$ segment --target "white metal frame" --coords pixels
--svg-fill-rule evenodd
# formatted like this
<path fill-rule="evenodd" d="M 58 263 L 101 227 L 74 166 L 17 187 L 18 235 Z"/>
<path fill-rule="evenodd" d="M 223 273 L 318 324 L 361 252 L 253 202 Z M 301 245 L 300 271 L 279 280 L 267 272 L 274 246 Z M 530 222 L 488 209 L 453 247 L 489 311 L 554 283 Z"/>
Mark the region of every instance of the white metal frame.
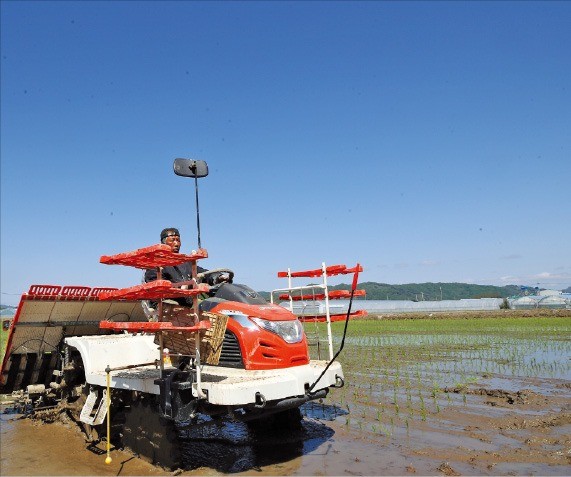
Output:
<path fill-rule="evenodd" d="M 290 296 L 289 300 L 290 306 L 290 310 L 293 314 L 293 300 L 291 296 L 291 292 L 299 291 L 301 295 L 303 290 L 323 290 L 325 297 L 325 311 L 327 332 L 327 336 L 329 355 L 329 359 L 332 360 L 334 355 L 333 350 L 330 309 L 328 291 L 326 263 L 322 262 L 322 283 L 318 284 L 299 286 L 292 286 L 292 279 L 297 277 L 292 277 L 292 273 L 290 268 L 287 268 L 288 288 L 275 289 L 270 292 L 270 300 L 273 305 L 274 301 L 274 293 L 288 292 Z M 302 279 L 307 277 L 298 277 Z"/>
<path fill-rule="evenodd" d="M 261 370 L 250 370 L 213 366 L 202 364 L 202 372 L 208 375 L 225 377 L 226 379 L 193 383 L 193 396 L 200 398 L 202 394 L 210 404 L 225 406 L 243 405 L 256 403 L 256 394 L 261 393 L 268 400 L 276 400 L 303 395 L 307 387 L 318 379 L 316 389 L 321 389 L 336 385 L 338 378 L 344 379 L 341 363 L 335 362 L 327 369 L 328 362 L 323 360 L 312 360 L 309 364 L 284 368 Z M 159 363 L 143 365 L 141 363 L 158 362 L 160 355 L 158 347 L 154 342 L 154 334 L 124 334 L 120 335 L 104 335 L 69 337 L 65 339 L 66 344 L 75 348 L 80 352 L 84 365 L 86 382 L 91 385 L 106 387 L 106 368 L 108 364 L 112 369 L 109 374 L 111 388 L 136 391 L 159 395 L 161 389 L 154 382 L 160 375 Z M 92 411 L 95 401 L 86 408 L 88 414 Z"/>

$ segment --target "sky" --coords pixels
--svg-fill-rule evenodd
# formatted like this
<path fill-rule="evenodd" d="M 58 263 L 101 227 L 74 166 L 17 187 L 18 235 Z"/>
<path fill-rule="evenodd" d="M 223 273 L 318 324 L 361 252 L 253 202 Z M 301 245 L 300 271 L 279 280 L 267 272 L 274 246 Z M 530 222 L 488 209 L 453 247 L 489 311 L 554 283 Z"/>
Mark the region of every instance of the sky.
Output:
<path fill-rule="evenodd" d="M 455 282 L 500 285 L 512 284 L 561 289 L 571 286 L 571 186 L 571 2 L 301 2 L 1 1 L 1 11 L 1 303 L 14 305 L 31 284 L 48 284 L 127 287 L 141 282 L 140 270 L 99 264 L 100 257 L 158 243 L 162 227 L 179 227 L 183 253 L 198 248 L 193 180 L 174 175 L 172 163 L 178 157 L 206 160 L 211 174 L 199 181 L 201 244 L 210 254 L 201 266 L 233 268 L 236 281 L 264 291 L 287 286 L 276 272 L 319 268 L 322 263 L 364 266 L 360 280 L 386 283 Z"/>

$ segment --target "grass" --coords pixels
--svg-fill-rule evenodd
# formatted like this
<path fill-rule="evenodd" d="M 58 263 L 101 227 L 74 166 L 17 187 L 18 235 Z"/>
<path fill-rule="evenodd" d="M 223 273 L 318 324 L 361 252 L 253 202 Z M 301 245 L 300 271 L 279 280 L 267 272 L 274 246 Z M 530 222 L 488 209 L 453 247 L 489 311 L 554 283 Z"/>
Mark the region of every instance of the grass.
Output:
<path fill-rule="evenodd" d="M 0 334 L 0 363 L 3 360 L 6 348 L 8 336 L 8 331 L 6 331 L 2 328 L 1 327 Z"/>

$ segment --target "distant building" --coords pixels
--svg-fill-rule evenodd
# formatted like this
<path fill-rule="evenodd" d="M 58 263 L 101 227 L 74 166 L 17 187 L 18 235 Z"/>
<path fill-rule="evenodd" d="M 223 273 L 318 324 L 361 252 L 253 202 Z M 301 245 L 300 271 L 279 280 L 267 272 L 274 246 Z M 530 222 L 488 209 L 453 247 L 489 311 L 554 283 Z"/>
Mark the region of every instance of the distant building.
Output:
<path fill-rule="evenodd" d="M 559 291 L 547 290 L 543 290 L 543 292 L 555 292 L 553 293 L 541 293 L 537 295 L 531 295 L 514 298 L 508 300 L 511 309 L 531 309 L 538 308 L 561 309 L 571 309 L 571 294 L 565 294 Z"/>
<path fill-rule="evenodd" d="M 547 295 L 540 299 L 538 303 L 538 308 L 546 308 L 557 309 L 566 308 L 567 302 L 565 299 L 560 296 L 556 295 Z"/>
<path fill-rule="evenodd" d="M 439 301 L 423 301 L 415 302 L 407 300 L 355 300 L 352 304 L 352 311 L 365 310 L 370 314 L 397 313 L 451 312 L 456 311 L 474 311 L 499 310 L 503 302 L 503 298 L 484 298 L 480 299 L 445 300 Z M 309 316 L 325 313 L 325 303 L 322 301 L 303 301 L 293 303 L 293 313 L 299 316 Z M 343 314 L 347 312 L 349 300 L 335 300 L 332 304 L 330 301 L 330 314 Z M 280 305 L 289 308 L 289 302 L 281 302 Z"/>
<path fill-rule="evenodd" d="M 524 296 L 509 300 L 509 304 L 511 309 L 533 309 L 537 308 L 539 297 L 537 296 Z"/>
<path fill-rule="evenodd" d="M 562 293 L 561 291 L 557 290 L 542 290 L 537 294 L 540 296 L 554 296 L 561 295 Z"/>

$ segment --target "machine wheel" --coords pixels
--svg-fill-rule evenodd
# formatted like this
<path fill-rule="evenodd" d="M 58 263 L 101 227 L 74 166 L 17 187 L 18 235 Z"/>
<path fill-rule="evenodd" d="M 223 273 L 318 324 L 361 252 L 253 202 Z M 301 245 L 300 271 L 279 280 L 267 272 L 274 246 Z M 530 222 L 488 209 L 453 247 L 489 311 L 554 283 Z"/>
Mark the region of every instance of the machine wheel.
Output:
<path fill-rule="evenodd" d="M 281 428 L 292 429 L 297 429 L 301 428 L 302 416 L 301 412 L 299 408 L 292 408 L 278 413 L 273 416 L 274 422 L 274 426 L 279 429 Z"/>
<path fill-rule="evenodd" d="M 272 432 L 278 430 L 297 430 L 301 428 L 302 416 L 301 412 L 299 408 L 292 408 L 265 416 L 259 419 L 252 420 L 246 422 L 249 429 L 255 432 Z"/>
<path fill-rule="evenodd" d="M 164 418 L 160 414 L 158 403 L 154 396 L 142 395 L 132 401 L 130 405 L 125 408 L 121 444 L 128 450 L 154 465 L 169 469 L 175 469 L 181 466 L 181 457 L 177 437 L 177 432 L 173 422 Z"/>

